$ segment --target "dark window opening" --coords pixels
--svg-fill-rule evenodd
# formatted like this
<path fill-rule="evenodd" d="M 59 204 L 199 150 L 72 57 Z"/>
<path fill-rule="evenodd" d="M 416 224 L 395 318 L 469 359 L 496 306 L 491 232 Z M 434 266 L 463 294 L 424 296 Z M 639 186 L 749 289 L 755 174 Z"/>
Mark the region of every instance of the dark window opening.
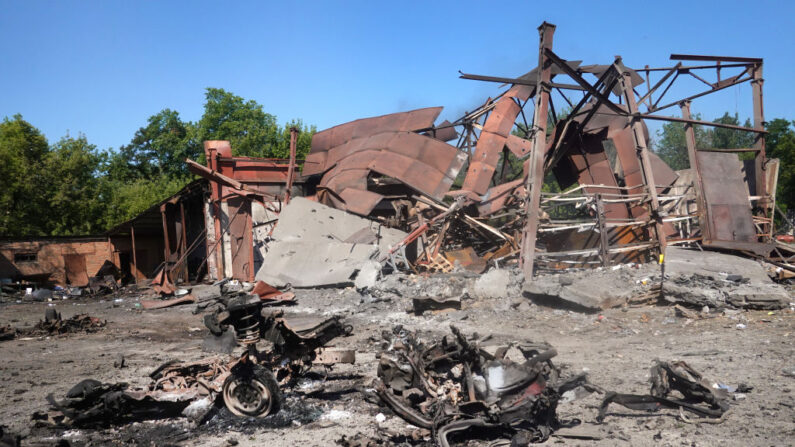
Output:
<path fill-rule="evenodd" d="M 35 262 L 37 259 L 37 253 L 26 252 L 24 253 L 15 253 L 14 256 L 14 261 L 15 263 L 22 262 Z"/>

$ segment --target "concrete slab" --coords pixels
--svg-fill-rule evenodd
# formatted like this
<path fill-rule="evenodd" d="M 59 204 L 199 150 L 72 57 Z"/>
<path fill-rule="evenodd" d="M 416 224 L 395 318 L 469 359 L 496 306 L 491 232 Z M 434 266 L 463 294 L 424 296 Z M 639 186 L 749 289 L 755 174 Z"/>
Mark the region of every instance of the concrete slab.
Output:
<path fill-rule="evenodd" d="M 359 271 L 364 268 L 372 270 L 372 260 L 406 237 L 406 233 L 385 227 L 375 222 L 297 196 L 283 208 L 272 236 L 273 240 L 269 242 L 256 278 L 278 288 L 290 284 L 296 287 L 315 287 L 348 285 L 353 284 Z"/>

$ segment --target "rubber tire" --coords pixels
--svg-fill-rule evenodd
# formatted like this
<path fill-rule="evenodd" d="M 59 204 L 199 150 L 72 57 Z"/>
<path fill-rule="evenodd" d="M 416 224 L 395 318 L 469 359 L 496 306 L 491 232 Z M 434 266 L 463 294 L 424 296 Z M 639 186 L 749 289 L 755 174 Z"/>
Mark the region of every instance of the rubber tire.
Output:
<path fill-rule="evenodd" d="M 245 377 L 237 376 L 233 373 L 226 379 L 222 388 L 222 395 L 224 404 L 229 411 L 238 416 L 245 417 L 264 417 L 272 414 L 276 414 L 281 409 L 282 397 L 281 391 L 273 373 L 269 370 L 259 365 L 253 365 L 251 369 L 245 372 Z M 225 398 L 227 387 L 231 385 L 233 381 L 240 379 L 246 379 L 258 382 L 266 388 L 270 394 L 271 398 L 270 410 L 266 414 L 256 415 L 251 415 L 241 414 L 233 409 Z"/>

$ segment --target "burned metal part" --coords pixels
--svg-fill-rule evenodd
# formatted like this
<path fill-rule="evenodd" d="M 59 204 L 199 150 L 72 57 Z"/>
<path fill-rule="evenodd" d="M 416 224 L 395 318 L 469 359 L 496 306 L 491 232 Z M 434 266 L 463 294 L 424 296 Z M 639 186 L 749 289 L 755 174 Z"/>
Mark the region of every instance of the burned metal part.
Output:
<path fill-rule="evenodd" d="M 161 300 L 140 300 L 141 305 L 143 308 L 148 310 L 165 308 L 175 306 L 181 304 L 192 303 L 196 303 L 196 299 L 192 294 L 187 294 L 182 296 L 169 299 Z"/>
<path fill-rule="evenodd" d="M 582 375 L 569 380 L 561 380 L 559 371 L 550 361 L 558 353 L 547 345 L 511 343 L 505 345 L 490 344 L 484 340 L 470 340 L 456 328 L 451 326 L 453 336 L 429 343 L 399 327 L 383 334 L 388 346 L 381 354 L 375 387 L 382 400 L 397 414 L 414 425 L 433 430 L 438 445 L 448 445 L 447 437 L 452 433 L 477 428 L 489 428 L 517 441 L 530 442 L 543 442 L 559 425 L 555 412 L 560 394 L 587 383 Z"/>
<path fill-rule="evenodd" d="M 657 361 L 651 369 L 651 390 L 649 395 L 641 395 L 621 394 L 613 392 L 607 393 L 600 407 L 597 421 L 604 421 L 609 403 L 616 403 L 630 409 L 651 412 L 658 411 L 663 408 L 682 409 L 705 418 L 721 418 L 729 409 L 729 393 L 725 390 L 716 388 L 698 372 L 682 361 L 676 362 L 665 362 Z M 673 391 L 678 392 L 682 397 L 670 396 Z"/>

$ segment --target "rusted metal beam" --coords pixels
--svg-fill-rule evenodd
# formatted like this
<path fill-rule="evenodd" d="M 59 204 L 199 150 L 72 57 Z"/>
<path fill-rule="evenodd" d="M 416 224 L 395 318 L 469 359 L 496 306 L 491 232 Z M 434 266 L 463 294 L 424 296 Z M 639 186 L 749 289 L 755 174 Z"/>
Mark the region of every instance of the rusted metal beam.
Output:
<path fill-rule="evenodd" d="M 253 283 L 255 279 L 254 250 L 253 220 L 253 203 L 252 199 L 247 201 L 248 208 L 246 218 L 246 223 L 245 230 L 249 240 L 248 249 L 249 260 L 248 267 L 248 281 Z M 244 236 L 243 241 L 248 240 Z"/>
<path fill-rule="evenodd" d="M 616 105 L 607 97 L 595 88 L 589 83 L 575 70 L 568 66 L 565 60 L 556 55 L 551 49 L 548 48 L 544 50 L 547 57 L 559 67 L 563 70 L 562 71 L 570 77 L 592 95 L 601 101 L 612 110 L 618 114 L 623 115 L 627 113 Z"/>
<path fill-rule="evenodd" d="M 135 284 L 138 280 L 138 266 L 136 252 L 135 234 L 134 225 L 130 224 L 131 242 L 132 251 L 133 267 L 133 273 Z"/>
<path fill-rule="evenodd" d="M 289 203 L 294 179 L 296 158 L 296 150 L 297 141 L 298 129 L 294 127 L 290 127 L 290 156 L 289 163 L 285 196 L 285 203 Z"/>
<path fill-rule="evenodd" d="M 168 226 L 166 212 L 166 204 L 162 204 L 160 208 L 162 221 L 164 242 L 164 262 L 167 263 L 170 257 L 170 244 L 168 230 Z"/>
<path fill-rule="evenodd" d="M 532 86 L 536 86 L 538 81 L 529 79 L 504 77 L 490 76 L 470 74 L 459 72 L 460 74 L 459 78 L 463 79 L 484 81 L 489 82 L 495 82 L 509 84 L 514 84 Z M 572 84 L 554 83 L 550 82 L 548 87 L 570 90 L 576 90 L 583 91 L 586 89 L 581 86 Z"/>
<path fill-rule="evenodd" d="M 685 98 L 682 98 L 664 105 L 660 106 L 655 105 L 649 112 L 654 112 L 668 108 L 677 105 L 683 101 L 691 101 L 700 97 L 722 90 L 729 87 L 743 83 L 752 79 L 752 76 L 747 76 L 747 77 L 740 79 L 734 81 L 721 86 L 692 95 Z"/>
<path fill-rule="evenodd" d="M 539 28 L 539 58 L 537 74 L 537 85 L 542 88 L 536 88 L 532 138 L 533 146 L 531 150 L 529 169 L 526 186 L 526 190 L 528 195 L 525 201 L 525 225 L 523 231 L 521 251 L 521 263 L 526 283 L 532 280 L 539 215 L 541 190 L 544 174 L 543 166 L 546 147 L 546 131 L 548 115 L 548 101 L 550 95 L 548 85 L 551 78 L 552 67 L 549 62 L 555 54 L 551 52 L 555 26 L 544 21 Z M 565 62 L 558 58 L 564 71 L 571 69 Z M 600 94 L 588 84 L 589 92 Z M 575 76 L 582 80 L 575 72 Z"/>
<path fill-rule="evenodd" d="M 221 212 L 220 193 L 221 185 L 216 182 L 210 182 L 215 238 L 216 244 L 222 245 L 221 218 Z M 218 168 L 218 150 L 214 145 L 215 141 L 205 141 L 204 144 L 206 157 L 209 169 L 216 172 Z M 215 264 L 217 275 L 217 279 L 225 278 L 223 254 L 223 249 L 215 252 Z"/>
<path fill-rule="evenodd" d="M 672 75 L 677 72 L 677 70 L 682 66 L 681 62 L 679 62 L 658 81 L 653 87 L 649 88 L 648 92 L 637 101 L 639 104 L 643 102 L 648 98 L 650 100 L 649 104 L 649 108 L 651 108 L 651 95 Z"/>
<path fill-rule="evenodd" d="M 618 58 L 614 66 L 621 75 L 620 82 L 627 109 L 629 113 L 628 124 L 631 128 L 632 134 L 640 163 L 641 171 L 645 185 L 650 197 L 651 216 L 655 221 L 655 231 L 660 253 L 660 262 L 662 262 L 664 257 L 666 244 L 665 235 L 663 228 L 663 217 L 661 214 L 657 194 L 657 190 L 652 167 L 649 155 L 649 151 L 645 139 L 642 121 L 639 119 L 637 106 L 635 95 L 632 88 L 632 81 L 630 72 L 625 68 Z"/>
<path fill-rule="evenodd" d="M 753 147 L 757 150 L 755 161 L 755 175 L 756 195 L 764 198 L 756 204 L 765 211 L 765 218 L 773 214 L 768 212 L 769 205 L 766 199 L 767 194 L 766 185 L 765 167 L 766 161 L 766 151 L 764 135 L 764 121 L 763 98 L 763 84 L 761 58 L 760 63 L 752 72 L 752 90 L 754 117 L 754 126 L 757 132 Z"/>
<path fill-rule="evenodd" d="M 179 203 L 180 208 L 181 228 L 182 231 L 180 249 L 180 258 L 187 256 L 187 228 L 185 217 L 184 207 L 184 203 L 181 199 Z M 188 272 L 188 268 L 187 263 L 184 263 L 181 269 L 184 275 L 183 280 L 187 283 L 189 278 Z"/>
<path fill-rule="evenodd" d="M 703 186 L 700 167 L 698 161 L 695 134 L 692 123 L 685 123 L 685 137 L 691 173 L 694 180 L 694 189 L 698 210 L 699 222 L 702 234 L 702 238 L 707 240 L 711 239 L 709 232 L 710 225 L 707 224 L 707 212 L 703 196 Z M 682 118 L 686 120 L 691 120 L 690 105 L 690 101 L 683 101 L 681 105 Z"/>
<path fill-rule="evenodd" d="M 735 57 L 731 56 L 696 55 L 675 54 L 670 54 L 670 60 L 702 61 L 723 62 L 735 62 L 740 63 L 761 64 L 764 60 L 761 58 Z"/>
<path fill-rule="evenodd" d="M 638 113 L 637 116 L 644 119 L 663 121 L 669 121 L 692 124 L 723 128 L 742 131 L 752 132 L 764 135 L 767 131 L 763 128 L 753 128 L 735 125 L 726 124 L 707 121 L 688 119 L 648 114 Z M 690 100 L 685 100 L 680 102 L 690 102 Z M 761 141 L 765 141 L 763 137 Z"/>

